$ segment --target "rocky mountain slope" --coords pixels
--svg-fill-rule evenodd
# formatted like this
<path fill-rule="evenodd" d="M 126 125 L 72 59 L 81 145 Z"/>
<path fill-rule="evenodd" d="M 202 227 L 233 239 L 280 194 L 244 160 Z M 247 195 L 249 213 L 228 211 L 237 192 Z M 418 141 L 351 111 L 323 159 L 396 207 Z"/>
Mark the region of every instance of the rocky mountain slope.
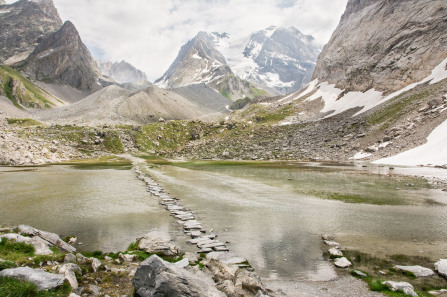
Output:
<path fill-rule="evenodd" d="M 8 5 L 3 1 L 0 5 L 0 45 L 0 63 L 9 65 L 25 59 L 32 52 L 39 42 L 50 34 L 60 29 L 62 22 L 52 0 L 35 0 L 31 1 L 25 0 L 21 0 Z"/>
<path fill-rule="evenodd" d="M 108 77 L 117 82 L 120 86 L 130 90 L 137 91 L 148 87 L 152 84 L 147 80 L 146 74 L 142 71 L 134 67 L 134 66 L 123 60 L 123 61 L 114 63 L 110 62 L 97 61 L 97 64 L 101 71 L 102 75 Z"/>
<path fill-rule="evenodd" d="M 309 35 L 305 35 L 293 26 L 288 28 L 272 26 L 264 30 L 261 30 L 251 35 L 248 39 L 236 40 L 229 38 L 220 38 L 216 41 L 217 47 L 226 57 L 230 66 L 237 75 L 261 88 L 269 90 L 273 94 L 286 94 L 298 90 L 310 81 L 316 62 L 318 55 L 321 50 L 313 37 Z"/>
<path fill-rule="evenodd" d="M 159 88 L 154 85 L 135 93 L 117 86 L 111 85 L 71 105 L 56 109 L 31 113 L 29 116 L 37 120 L 47 123 L 86 125 L 101 125 L 105 124 L 114 125 L 122 125 L 129 124 L 136 125 L 157 122 L 161 119 L 166 120 L 192 120 L 196 119 L 211 120 L 216 120 L 224 116 L 230 112 L 223 110 L 219 104 L 213 105 L 209 104 L 205 106 L 183 96 L 174 91 Z M 214 92 L 208 89 L 205 93 Z"/>
<path fill-rule="evenodd" d="M 245 97 L 254 97 L 263 93 L 248 82 L 243 80 L 236 76 L 228 65 L 225 58 L 215 47 L 215 35 L 204 32 L 199 32 L 198 35 L 191 40 L 182 47 L 177 57 L 163 76 L 155 81 L 156 85 L 166 88 L 176 88 L 199 83 L 203 83 L 224 95 L 234 100 L 241 99 Z"/>
<path fill-rule="evenodd" d="M 447 26 L 445 19 L 447 12 L 447 3 L 441 0 L 395 1 L 369 0 L 350 0 L 338 26 L 319 57 L 313 76 L 320 83 L 327 82 L 342 90 L 364 92 L 373 88 L 386 94 L 394 92 L 423 79 L 429 75 L 434 67 L 440 64 L 447 56 L 447 40 L 446 36 Z"/>
<path fill-rule="evenodd" d="M 101 77 L 99 69 L 90 52 L 82 41 L 73 23 L 66 21 L 60 30 L 51 34 L 42 40 L 26 60 L 15 66 L 25 72 L 28 76 L 40 81 L 70 85 L 75 88 L 82 90 L 95 91 L 102 87 L 97 80 Z"/>

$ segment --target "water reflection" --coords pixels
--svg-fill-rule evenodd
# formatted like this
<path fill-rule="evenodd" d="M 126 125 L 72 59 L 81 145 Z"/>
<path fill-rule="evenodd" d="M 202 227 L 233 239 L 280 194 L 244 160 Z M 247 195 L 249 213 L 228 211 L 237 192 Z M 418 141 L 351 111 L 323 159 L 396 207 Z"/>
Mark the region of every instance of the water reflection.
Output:
<path fill-rule="evenodd" d="M 151 174 L 164 185 L 170 193 L 180 198 L 185 205 L 196 211 L 198 219 L 208 228 L 213 228 L 222 239 L 231 242 L 230 249 L 250 260 L 251 264 L 264 276 L 293 277 L 322 280 L 333 277 L 333 271 L 322 258 L 321 234 L 333 234 L 350 248 L 361 250 L 365 252 L 395 254 L 400 253 L 421 254 L 434 257 L 442 256 L 442 249 L 447 247 L 446 205 L 429 206 L 423 202 L 428 198 L 446 202 L 446 195 L 439 190 L 431 190 L 423 180 L 396 178 L 373 174 L 362 168 L 323 166 L 250 166 L 215 166 L 207 161 L 206 165 L 197 164 L 177 166 L 164 166 L 150 169 Z M 325 190 L 362 195 L 376 195 L 388 200 L 392 205 L 351 204 L 333 200 L 318 199 L 307 194 L 311 189 L 320 191 Z M 405 185 L 411 181 L 415 186 L 410 188 Z M 442 239 L 433 246 L 433 239 Z"/>

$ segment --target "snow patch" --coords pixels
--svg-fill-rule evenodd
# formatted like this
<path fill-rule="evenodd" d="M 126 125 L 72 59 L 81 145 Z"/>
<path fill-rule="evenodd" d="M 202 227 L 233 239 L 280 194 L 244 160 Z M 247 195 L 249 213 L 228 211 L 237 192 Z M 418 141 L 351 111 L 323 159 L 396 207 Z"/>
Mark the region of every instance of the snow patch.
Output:
<path fill-rule="evenodd" d="M 351 156 L 350 160 L 360 160 L 371 156 L 372 155 L 371 153 L 367 153 L 363 151 L 361 151 L 357 153 L 352 157 Z"/>
<path fill-rule="evenodd" d="M 391 157 L 372 162 L 375 164 L 402 165 L 403 166 L 432 165 L 437 165 L 441 166 L 447 164 L 447 119 L 431 133 L 427 138 L 427 143 L 423 145 Z"/>
<path fill-rule="evenodd" d="M 195 59 L 202 60 L 202 57 L 199 56 L 197 51 L 195 54 L 191 56 L 194 60 Z"/>
<path fill-rule="evenodd" d="M 339 97 L 343 92 L 343 90 L 336 88 L 334 84 L 329 84 L 325 82 L 318 84 L 317 80 L 312 81 L 308 86 L 305 92 L 301 93 L 297 98 L 292 99 L 292 101 L 303 97 L 313 91 L 318 90 L 306 100 L 311 101 L 320 98 L 324 101 L 325 105 L 321 112 L 325 113 L 329 112 L 331 113 L 325 117 L 331 117 L 353 108 L 361 108 L 354 116 L 358 115 L 371 109 L 403 93 L 412 89 L 418 85 L 425 83 L 434 84 L 442 80 L 447 78 L 447 71 L 446 69 L 447 59 L 446 59 L 433 69 L 431 75 L 419 82 L 410 85 L 385 97 L 381 92 L 371 89 L 363 93 L 361 92 L 350 92 L 339 98 Z M 280 100 L 280 102 L 288 99 L 292 96 L 290 95 Z"/>
<path fill-rule="evenodd" d="M 278 73 L 266 72 L 268 73 L 262 74 L 264 75 L 259 75 L 259 78 L 266 83 L 267 86 L 272 87 L 292 87 L 294 83 L 293 81 L 291 82 L 285 82 L 281 81 L 281 80 Z"/>

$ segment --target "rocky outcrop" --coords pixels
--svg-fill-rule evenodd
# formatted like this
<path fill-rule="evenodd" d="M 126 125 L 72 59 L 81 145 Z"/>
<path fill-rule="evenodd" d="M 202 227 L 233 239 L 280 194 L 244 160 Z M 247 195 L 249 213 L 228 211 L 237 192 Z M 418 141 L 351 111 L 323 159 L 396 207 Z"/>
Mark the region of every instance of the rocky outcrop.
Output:
<path fill-rule="evenodd" d="M 211 278 L 199 270 L 189 271 L 177 265 L 165 262 L 155 254 L 140 264 L 132 281 L 135 288 L 135 296 L 143 297 L 160 296 L 186 296 L 209 297 L 222 297 L 226 295 L 216 289 Z"/>
<path fill-rule="evenodd" d="M 50 244 L 59 248 L 64 251 L 71 253 L 76 251 L 76 249 L 72 246 L 60 239 L 59 235 L 50 232 L 39 230 L 27 225 L 19 225 L 18 228 L 19 233 L 22 234 L 34 237 L 35 236 L 36 236 L 44 240 Z"/>
<path fill-rule="evenodd" d="M 44 271 L 40 269 L 34 269 L 27 267 L 21 267 L 17 268 L 11 269 L 6 269 L 0 272 L 0 277 L 7 277 L 16 278 L 24 281 L 28 281 L 34 283 L 37 287 L 39 291 L 44 290 L 48 290 L 56 288 L 62 285 L 65 279 L 65 277 L 61 275 L 53 274 Z"/>
<path fill-rule="evenodd" d="M 447 10 L 447 3 L 442 0 L 393 1 L 379 0 L 350 0 L 338 26 L 327 45 L 323 49 L 318 59 L 313 78 L 321 82 L 327 82 L 342 90 L 349 91 L 366 91 L 373 88 L 386 93 L 392 93 L 412 83 L 420 81 L 429 75 L 434 67 L 438 65 L 446 58 L 447 48 L 447 24 L 445 17 Z"/>
<path fill-rule="evenodd" d="M 151 254 L 156 254 L 168 256 L 175 256 L 179 254 L 179 249 L 172 241 L 169 234 L 154 231 L 147 234 L 137 240 L 139 249 Z"/>
<path fill-rule="evenodd" d="M 79 34 L 74 25 L 68 20 L 59 31 L 51 34 L 40 42 L 25 62 L 18 65 L 17 66 L 25 71 L 31 77 L 37 80 L 53 83 L 59 83 L 71 86 L 81 90 L 85 90 L 94 91 L 99 89 L 103 86 L 97 84 L 100 77 L 100 72 L 91 54 L 80 38 Z"/>
<path fill-rule="evenodd" d="M 50 34 L 58 30 L 62 26 L 62 22 L 52 0 L 32 0 L 34 1 L 21 0 L 8 5 L 3 1 L 0 5 L 0 36 L 0 63 L 12 64 L 27 58 L 27 57 L 34 49 L 39 42 Z"/>
<path fill-rule="evenodd" d="M 112 63 L 113 62 L 107 62 L 97 61 L 98 66 L 100 69 L 102 74 L 108 76 L 112 78 L 116 81 L 121 84 L 130 83 L 142 83 L 147 82 L 147 78 L 146 74 L 142 71 L 134 67 L 134 66 L 123 60 L 124 61 Z"/>

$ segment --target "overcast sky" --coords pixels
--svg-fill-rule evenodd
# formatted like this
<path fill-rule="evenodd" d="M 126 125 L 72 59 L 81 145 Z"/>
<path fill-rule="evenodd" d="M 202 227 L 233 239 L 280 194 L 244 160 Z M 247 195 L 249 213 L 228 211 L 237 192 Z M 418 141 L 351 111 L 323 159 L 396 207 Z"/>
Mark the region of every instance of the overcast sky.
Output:
<path fill-rule="evenodd" d="M 63 20 L 71 20 L 77 28 L 84 42 L 96 58 L 113 61 L 125 60 L 147 73 L 150 82 L 162 76 L 177 55 L 180 47 L 200 31 L 219 32 L 227 32 L 232 36 L 247 35 L 270 26 L 294 26 L 304 33 L 312 35 L 322 44 L 326 43 L 337 25 L 346 6 L 347 0 L 130 0 L 122 1 L 100 0 L 53 0 Z M 15 1 L 7 0 L 9 4 Z"/>

